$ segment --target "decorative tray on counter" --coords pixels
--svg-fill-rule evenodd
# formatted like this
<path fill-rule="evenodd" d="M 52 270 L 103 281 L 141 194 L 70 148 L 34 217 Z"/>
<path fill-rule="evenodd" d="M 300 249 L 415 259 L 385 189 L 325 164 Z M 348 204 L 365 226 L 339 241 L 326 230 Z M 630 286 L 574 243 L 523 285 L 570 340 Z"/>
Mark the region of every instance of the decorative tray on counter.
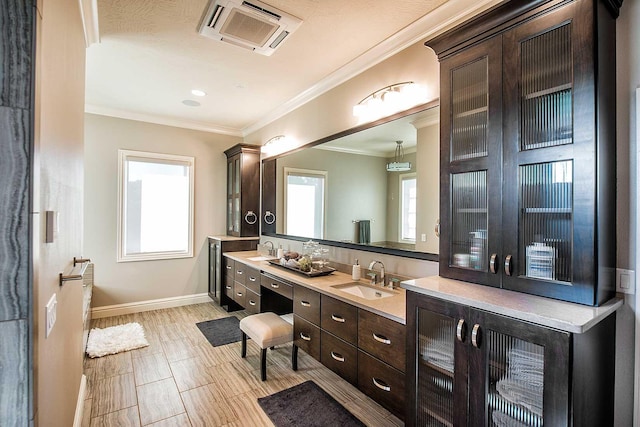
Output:
<path fill-rule="evenodd" d="M 307 272 L 295 267 L 280 264 L 279 258 L 272 260 L 268 260 L 269 263 L 276 266 L 304 275 L 308 277 L 315 277 L 328 275 L 332 273 L 337 270 L 334 268 L 325 266 L 320 269 L 313 269 Z"/>

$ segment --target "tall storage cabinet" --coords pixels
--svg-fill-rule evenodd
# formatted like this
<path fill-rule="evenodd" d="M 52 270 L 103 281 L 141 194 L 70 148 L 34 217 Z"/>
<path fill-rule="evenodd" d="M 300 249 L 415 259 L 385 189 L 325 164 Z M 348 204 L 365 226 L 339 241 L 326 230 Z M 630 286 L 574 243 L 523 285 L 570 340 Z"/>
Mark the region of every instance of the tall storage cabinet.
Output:
<path fill-rule="evenodd" d="M 259 236 L 260 170 L 260 148 L 255 146 L 239 144 L 225 151 L 227 158 L 227 235 L 238 237 Z"/>
<path fill-rule="evenodd" d="M 407 375 L 407 426 L 531 426 L 601 426 L 613 424 L 613 391 L 615 356 L 615 314 L 611 314 L 584 333 L 573 333 L 535 324 L 461 304 L 408 291 L 407 298 L 408 370 L 413 375 Z"/>
<path fill-rule="evenodd" d="M 215 302 L 224 307 L 229 307 L 230 302 L 224 294 L 227 276 L 223 263 L 223 252 L 230 252 L 256 250 L 259 238 L 237 238 L 226 236 L 213 236 L 208 238 L 209 244 L 209 272 L 208 277 L 209 281 L 208 294 Z"/>
<path fill-rule="evenodd" d="M 590 305 L 598 305 L 614 296 L 615 283 L 615 17 L 612 2 L 596 0 L 555 1 L 512 1 L 426 43 L 436 51 L 441 62 L 441 200 L 440 276 L 447 277 Z"/>

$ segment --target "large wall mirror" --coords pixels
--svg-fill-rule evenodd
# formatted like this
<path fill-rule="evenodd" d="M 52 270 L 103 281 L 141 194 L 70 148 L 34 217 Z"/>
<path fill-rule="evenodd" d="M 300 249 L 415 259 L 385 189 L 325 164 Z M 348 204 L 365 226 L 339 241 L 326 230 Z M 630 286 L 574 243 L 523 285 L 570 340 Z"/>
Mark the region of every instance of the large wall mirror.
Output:
<path fill-rule="evenodd" d="M 330 245 L 436 261 L 438 257 L 439 179 L 439 109 L 436 101 L 394 116 L 320 140 L 279 156 L 263 160 L 263 235 L 281 237 L 305 241 L 311 239 Z"/>

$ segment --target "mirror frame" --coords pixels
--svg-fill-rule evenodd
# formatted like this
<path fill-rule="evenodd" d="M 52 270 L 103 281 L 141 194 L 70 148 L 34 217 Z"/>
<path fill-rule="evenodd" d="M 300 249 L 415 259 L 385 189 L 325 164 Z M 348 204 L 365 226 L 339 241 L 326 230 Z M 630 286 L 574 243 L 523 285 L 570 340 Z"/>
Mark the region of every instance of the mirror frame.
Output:
<path fill-rule="evenodd" d="M 262 185 L 261 236 L 272 237 L 304 242 L 308 241 L 310 237 L 302 237 L 276 233 L 275 222 L 268 224 L 265 220 L 265 212 L 271 212 L 277 214 L 276 209 L 276 160 L 281 157 L 340 138 L 381 125 L 412 114 L 421 112 L 439 106 L 439 98 L 434 100 L 377 120 L 360 125 L 328 136 L 267 158 L 262 159 Z M 371 246 L 337 241 L 333 240 L 313 239 L 323 245 L 404 257 L 439 262 L 439 254 L 411 251 L 400 249 Z"/>

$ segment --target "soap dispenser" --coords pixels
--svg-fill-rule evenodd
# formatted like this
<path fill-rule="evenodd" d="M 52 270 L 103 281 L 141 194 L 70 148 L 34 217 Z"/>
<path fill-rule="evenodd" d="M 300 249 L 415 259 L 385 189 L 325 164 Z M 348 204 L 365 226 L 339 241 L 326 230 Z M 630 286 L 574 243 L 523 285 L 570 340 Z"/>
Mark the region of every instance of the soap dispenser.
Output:
<path fill-rule="evenodd" d="M 356 258 L 355 263 L 352 267 L 352 280 L 356 281 L 360 280 L 361 276 L 361 271 L 358 259 L 357 260 Z"/>

